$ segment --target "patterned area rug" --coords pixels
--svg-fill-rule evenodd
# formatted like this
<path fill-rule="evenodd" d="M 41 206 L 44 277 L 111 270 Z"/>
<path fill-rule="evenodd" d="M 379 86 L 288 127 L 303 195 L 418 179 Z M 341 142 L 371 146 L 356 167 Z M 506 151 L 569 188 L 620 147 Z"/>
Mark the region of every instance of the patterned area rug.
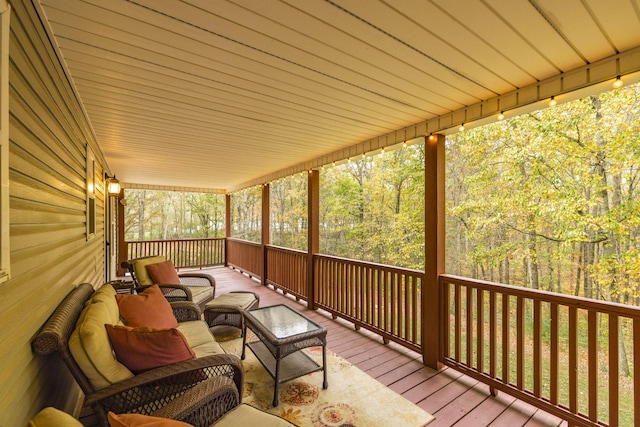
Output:
<path fill-rule="evenodd" d="M 273 400 L 274 381 L 254 355 L 248 348 L 244 362 L 245 372 L 245 389 L 242 401 L 263 410 L 278 415 L 301 427 L 326 427 L 349 426 L 362 427 L 388 426 L 421 427 L 433 420 L 432 416 L 332 352 L 327 349 L 327 372 L 329 386 L 326 390 L 322 388 L 323 376 L 322 372 L 316 372 L 281 384 L 279 392 L 279 405 L 273 409 L 271 404 Z M 240 355 L 243 340 L 229 336 L 227 340 L 219 339 L 227 352 Z M 321 365 L 322 352 L 320 347 L 313 347 L 303 350 L 313 359 Z"/>

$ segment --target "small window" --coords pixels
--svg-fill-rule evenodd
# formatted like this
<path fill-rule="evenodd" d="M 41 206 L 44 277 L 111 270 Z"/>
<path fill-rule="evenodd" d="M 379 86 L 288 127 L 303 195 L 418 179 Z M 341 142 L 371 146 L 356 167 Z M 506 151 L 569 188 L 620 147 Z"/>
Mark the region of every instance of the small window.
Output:
<path fill-rule="evenodd" d="M 0 282 L 7 281 L 10 277 L 10 269 L 9 206 L 9 171 L 8 158 L 9 134 L 9 49 L 10 5 L 4 0 L 0 0 Z"/>

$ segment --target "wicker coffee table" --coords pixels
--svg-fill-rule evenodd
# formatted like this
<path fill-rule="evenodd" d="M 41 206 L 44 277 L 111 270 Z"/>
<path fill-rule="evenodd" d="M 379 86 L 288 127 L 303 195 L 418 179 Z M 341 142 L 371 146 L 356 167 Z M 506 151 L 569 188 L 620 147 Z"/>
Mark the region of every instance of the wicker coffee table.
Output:
<path fill-rule="evenodd" d="M 243 344 L 242 359 L 245 359 L 245 345 L 250 348 L 260 362 L 274 379 L 274 392 L 273 407 L 278 406 L 278 392 L 280 384 L 307 374 L 323 370 L 323 389 L 328 388 L 326 365 L 326 329 L 295 310 L 286 305 L 282 304 L 257 309 L 245 312 L 245 326 L 255 333 L 260 340 L 246 344 L 246 333 L 243 333 Z M 322 366 L 319 365 L 306 354 L 300 350 L 313 346 L 322 346 Z"/>

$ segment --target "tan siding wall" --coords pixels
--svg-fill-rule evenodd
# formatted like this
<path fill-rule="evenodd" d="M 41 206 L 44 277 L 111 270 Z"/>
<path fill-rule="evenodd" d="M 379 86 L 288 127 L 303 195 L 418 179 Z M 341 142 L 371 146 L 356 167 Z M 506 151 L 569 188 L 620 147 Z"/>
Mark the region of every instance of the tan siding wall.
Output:
<path fill-rule="evenodd" d="M 23 426 L 42 407 L 52 405 L 69 411 L 73 409 L 79 392 L 66 370 L 55 357 L 35 357 L 31 352 L 30 340 L 69 290 L 81 282 L 99 285 L 104 279 L 104 204 L 102 172 L 104 165 L 98 165 L 96 176 L 96 236 L 87 242 L 85 215 L 85 144 L 91 144 L 97 159 L 101 159 L 83 115 L 30 1 L 18 0 L 12 2 L 10 53 L 10 218 L 12 279 L 0 287 L 0 427 Z"/>

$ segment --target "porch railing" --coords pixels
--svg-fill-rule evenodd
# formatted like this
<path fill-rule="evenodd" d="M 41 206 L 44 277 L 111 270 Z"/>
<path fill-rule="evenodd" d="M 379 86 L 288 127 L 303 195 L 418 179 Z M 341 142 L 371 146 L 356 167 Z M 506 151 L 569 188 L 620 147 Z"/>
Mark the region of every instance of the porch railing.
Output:
<path fill-rule="evenodd" d="M 637 371 L 622 375 L 624 369 L 618 360 L 625 360 L 628 352 L 631 367 L 640 363 L 640 308 L 446 275 L 440 277 L 441 295 L 441 362 L 487 384 L 495 390 L 500 390 L 569 421 L 569 425 L 631 425 L 640 426 L 640 375 Z"/>
<path fill-rule="evenodd" d="M 421 291 L 423 272 L 323 255 L 314 255 L 315 302 L 316 306 L 352 322 L 358 327 L 360 326 L 375 332 L 382 336 L 385 342 L 394 341 L 420 353 L 421 347 L 421 333 L 420 329 L 421 309 Z"/>
<path fill-rule="evenodd" d="M 271 285 L 276 289 L 280 289 L 286 294 L 294 295 L 298 299 L 308 301 L 308 275 L 307 253 L 300 251 L 273 246 L 266 246 L 267 256 L 267 278 L 266 283 Z"/>
<path fill-rule="evenodd" d="M 227 265 L 231 266 L 254 277 L 261 278 L 262 274 L 263 257 L 261 244 L 242 240 L 227 238 L 226 255 Z"/>
<path fill-rule="evenodd" d="M 131 259 L 156 255 L 161 255 L 168 259 L 172 260 L 176 268 L 201 268 L 225 264 L 225 238 L 206 238 L 202 239 L 160 240 L 134 241 L 126 241 L 126 259 Z"/>
<path fill-rule="evenodd" d="M 640 373 L 633 368 L 640 363 L 640 308 L 441 274 L 439 284 L 440 323 L 432 331 L 440 336 L 440 362 L 490 386 L 493 392 L 502 391 L 568 421 L 569 425 L 598 426 L 640 425 Z M 226 258 L 229 264 L 257 278 L 267 272 L 264 282 L 306 301 L 312 298 L 315 306 L 381 335 L 385 341 L 394 341 L 421 353 L 421 309 L 423 272 L 323 255 L 313 255 L 313 284 L 309 285 L 307 253 L 299 251 L 228 238 Z"/>

